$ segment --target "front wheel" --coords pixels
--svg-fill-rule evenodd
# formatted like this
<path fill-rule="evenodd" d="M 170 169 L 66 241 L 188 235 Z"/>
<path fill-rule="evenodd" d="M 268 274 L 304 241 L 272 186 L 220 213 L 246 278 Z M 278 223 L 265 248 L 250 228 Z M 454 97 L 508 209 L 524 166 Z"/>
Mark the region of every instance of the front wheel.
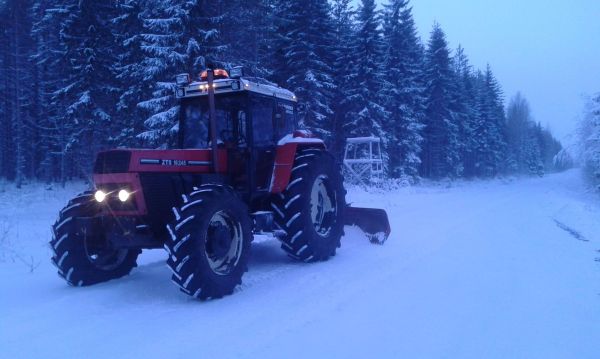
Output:
<path fill-rule="evenodd" d="M 252 231 L 248 210 L 246 206 L 228 186 L 204 185 L 184 197 L 184 205 L 174 209 L 176 220 L 167 226 L 171 239 L 166 242 L 165 247 L 169 255 L 167 263 L 172 272 L 172 280 L 185 293 L 199 299 L 219 298 L 232 293 L 237 285 L 241 284 L 241 278 L 247 270 Z"/>
<path fill-rule="evenodd" d="M 125 276 L 136 266 L 136 261 L 140 251 L 135 249 L 121 249 L 113 248 L 103 233 L 89 233 L 77 226 L 77 219 L 84 217 L 92 217 L 99 212 L 91 192 L 85 192 L 70 201 L 66 207 L 62 209 L 58 219 L 52 228 L 53 232 L 53 238 L 49 244 L 53 252 L 52 262 L 58 269 L 58 274 L 66 280 L 68 284 L 76 286 L 86 286 Z"/>

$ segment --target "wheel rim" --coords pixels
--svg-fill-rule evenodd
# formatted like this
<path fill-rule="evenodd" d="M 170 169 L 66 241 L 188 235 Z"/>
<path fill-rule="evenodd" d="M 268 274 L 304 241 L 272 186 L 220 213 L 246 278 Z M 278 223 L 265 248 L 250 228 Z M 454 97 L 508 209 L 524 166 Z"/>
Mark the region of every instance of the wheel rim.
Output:
<path fill-rule="evenodd" d="M 128 249 L 116 249 L 109 246 L 106 242 L 102 243 L 90 243 L 93 237 L 84 232 L 83 234 L 84 238 L 83 242 L 84 242 L 85 253 L 88 260 L 93 266 L 101 270 L 110 271 L 119 267 L 124 261 L 128 253 Z"/>
<path fill-rule="evenodd" d="M 205 252 L 210 267 L 213 272 L 218 275 L 228 275 L 235 269 L 241 257 L 243 246 L 243 234 L 241 222 L 235 220 L 227 213 L 223 211 L 219 211 L 213 215 L 209 223 L 206 239 Z"/>
<path fill-rule="evenodd" d="M 317 234 L 323 237 L 327 237 L 333 228 L 337 211 L 337 203 L 334 190 L 332 190 L 327 176 L 323 175 L 317 177 L 312 187 L 310 203 L 312 223 Z"/>

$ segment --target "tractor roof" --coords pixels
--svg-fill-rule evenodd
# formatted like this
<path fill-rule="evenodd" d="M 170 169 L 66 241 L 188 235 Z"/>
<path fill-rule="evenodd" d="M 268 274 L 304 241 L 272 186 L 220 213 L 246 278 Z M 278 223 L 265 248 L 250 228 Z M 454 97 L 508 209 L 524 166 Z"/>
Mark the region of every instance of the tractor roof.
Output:
<path fill-rule="evenodd" d="M 296 96 L 290 91 L 282 88 L 273 83 L 260 78 L 248 77 L 240 78 L 227 78 L 214 80 L 215 95 L 230 93 L 243 92 L 245 91 L 270 96 L 295 102 L 297 102 Z M 187 98 L 204 96 L 208 96 L 208 81 L 196 81 L 184 86 L 178 87 L 176 91 L 177 98 Z"/>

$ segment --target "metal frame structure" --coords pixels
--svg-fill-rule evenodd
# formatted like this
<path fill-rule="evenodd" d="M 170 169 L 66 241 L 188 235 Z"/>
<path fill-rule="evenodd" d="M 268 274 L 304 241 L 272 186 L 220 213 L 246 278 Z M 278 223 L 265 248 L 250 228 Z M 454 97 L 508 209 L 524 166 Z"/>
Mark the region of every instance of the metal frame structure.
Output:
<path fill-rule="evenodd" d="M 363 184 L 371 184 L 380 182 L 383 176 L 383 161 L 381 149 L 381 139 L 377 137 L 359 137 L 355 138 L 347 138 L 343 162 L 346 174 L 346 178 L 352 182 Z"/>

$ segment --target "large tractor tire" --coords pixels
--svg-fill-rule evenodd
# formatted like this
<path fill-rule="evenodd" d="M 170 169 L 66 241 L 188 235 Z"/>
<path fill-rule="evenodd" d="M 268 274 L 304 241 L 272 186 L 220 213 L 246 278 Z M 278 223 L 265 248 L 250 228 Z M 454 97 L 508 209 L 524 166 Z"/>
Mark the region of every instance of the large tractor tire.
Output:
<path fill-rule="evenodd" d="M 331 154 L 323 150 L 311 148 L 297 152 L 289 183 L 283 193 L 275 195 L 271 204 L 274 211 L 275 222 L 286 234 L 280 237 L 282 248 L 292 258 L 308 262 L 326 260 L 335 254 L 343 234 L 343 220 L 345 205 L 345 191 L 339 167 Z"/>
<path fill-rule="evenodd" d="M 252 238 L 252 228 L 248 209 L 229 186 L 206 185 L 198 188 L 184 198 L 184 204 L 178 208 L 173 208 L 176 220 L 167 226 L 171 239 L 166 241 L 165 248 L 169 255 L 167 265 L 171 269 L 173 282 L 185 293 L 199 299 L 220 298 L 233 292 L 236 286 L 241 284 L 242 276 L 246 272 Z"/>
<path fill-rule="evenodd" d="M 136 265 L 137 257 L 141 251 L 134 249 L 113 249 L 103 233 L 87 233 L 84 229 L 77 227 L 75 219 L 79 217 L 91 217 L 98 213 L 98 208 L 91 192 L 84 192 L 72 200 L 61 211 L 58 219 L 52 227 L 53 235 L 50 245 L 53 252 L 52 262 L 58 269 L 58 274 L 66 280 L 68 284 L 75 286 L 87 286 L 126 276 Z"/>

